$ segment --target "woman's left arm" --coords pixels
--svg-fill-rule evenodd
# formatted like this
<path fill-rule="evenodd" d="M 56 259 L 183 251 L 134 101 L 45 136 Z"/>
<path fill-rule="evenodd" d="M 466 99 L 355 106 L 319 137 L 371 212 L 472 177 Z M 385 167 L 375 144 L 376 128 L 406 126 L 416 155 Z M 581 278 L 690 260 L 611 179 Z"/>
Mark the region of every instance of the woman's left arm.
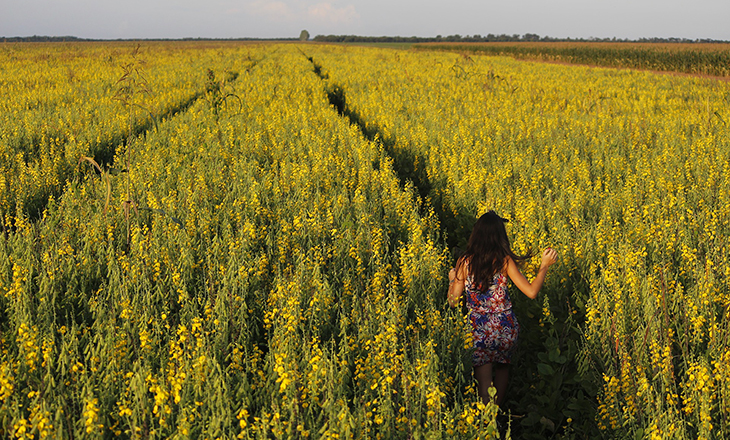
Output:
<path fill-rule="evenodd" d="M 557 253 L 553 248 L 548 248 L 543 251 L 541 259 L 541 265 L 536 276 L 532 282 L 529 282 L 521 272 L 512 258 L 507 257 L 507 274 L 518 289 L 531 299 L 535 299 L 543 284 L 549 267 L 557 261 Z"/>

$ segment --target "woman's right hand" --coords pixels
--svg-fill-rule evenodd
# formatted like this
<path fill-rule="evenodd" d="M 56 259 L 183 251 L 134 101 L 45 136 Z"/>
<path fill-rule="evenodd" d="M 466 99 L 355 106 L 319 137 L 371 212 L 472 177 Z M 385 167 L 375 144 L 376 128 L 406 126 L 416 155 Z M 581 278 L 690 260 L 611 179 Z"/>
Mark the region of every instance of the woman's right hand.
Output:
<path fill-rule="evenodd" d="M 547 268 L 553 264 L 557 261 L 558 255 L 554 249 L 550 248 L 546 248 L 543 252 L 541 258 L 541 266 Z"/>

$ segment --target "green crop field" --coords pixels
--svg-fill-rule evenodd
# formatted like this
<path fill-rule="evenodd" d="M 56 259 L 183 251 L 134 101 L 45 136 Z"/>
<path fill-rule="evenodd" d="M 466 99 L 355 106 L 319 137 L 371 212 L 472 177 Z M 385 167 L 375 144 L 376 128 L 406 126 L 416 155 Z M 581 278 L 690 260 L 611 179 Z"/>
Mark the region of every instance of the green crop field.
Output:
<path fill-rule="evenodd" d="M 500 42 L 496 43 L 426 43 L 414 45 L 415 50 L 425 50 L 453 51 L 470 54 L 509 56 L 521 59 L 624 68 L 672 72 L 730 78 L 730 44 L 722 43 L 670 43 L 572 42 L 526 42 L 516 43 Z"/>

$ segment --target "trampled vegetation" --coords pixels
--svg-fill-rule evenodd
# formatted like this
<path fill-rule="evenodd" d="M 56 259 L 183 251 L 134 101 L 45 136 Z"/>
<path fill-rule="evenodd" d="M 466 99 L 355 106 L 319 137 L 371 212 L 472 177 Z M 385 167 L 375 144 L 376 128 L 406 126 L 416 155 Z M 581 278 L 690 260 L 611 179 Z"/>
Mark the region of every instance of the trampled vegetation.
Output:
<path fill-rule="evenodd" d="M 446 307 L 446 274 L 476 215 L 493 208 L 511 220 L 509 229 L 518 252 L 554 246 L 562 255 L 536 302 L 511 291 L 523 330 L 506 409 L 513 415 L 502 434 L 516 438 L 721 438 L 728 429 L 730 269 L 726 239 L 730 231 L 730 85 L 718 81 L 516 61 L 511 58 L 314 45 L 177 45 L 170 43 L 143 47 L 92 45 L 8 45 L 4 50 L 2 83 L 16 90 L 3 96 L 0 267 L 0 434 L 18 438 L 452 438 L 497 438 L 496 408 L 478 403 L 469 366 L 469 337 L 462 311 Z M 47 60 L 48 69 L 34 69 L 32 60 Z"/>

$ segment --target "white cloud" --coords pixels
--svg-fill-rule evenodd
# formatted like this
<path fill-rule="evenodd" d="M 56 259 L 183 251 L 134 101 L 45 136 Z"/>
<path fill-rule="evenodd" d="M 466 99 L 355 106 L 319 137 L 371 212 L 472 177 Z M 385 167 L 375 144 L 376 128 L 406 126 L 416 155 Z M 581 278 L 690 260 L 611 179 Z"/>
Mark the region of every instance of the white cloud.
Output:
<path fill-rule="evenodd" d="M 307 13 L 309 17 L 316 20 L 329 23 L 349 23 L 360 17 L 353 5 L 348 5 L 344 7 L 337 7 L 328 1 L 309 6 Z"/>
<path fill-rule="evenodd" d="M 320 2 L 313 4 L 309 1 L 255 0 L 246 4 L 246 12 L 254 16 L 260 17 L 278 22 L 286 22 L 297 21 L 305 18 L 314 22 L 325 24 L 343 24 L 350 23 L 359 18 L 359 15 L 354 5 L 350 4 L 341 6 L 337 4 L 337 0 Z"/>
<path fill-rule="evenodd" d="M 282 21 L 288 20 L 295 17 L 295 15 L 291 7 L 282 1 L 257 0 L 247 4 L 247 10 L 254 15 L 267 17 Z"/>

